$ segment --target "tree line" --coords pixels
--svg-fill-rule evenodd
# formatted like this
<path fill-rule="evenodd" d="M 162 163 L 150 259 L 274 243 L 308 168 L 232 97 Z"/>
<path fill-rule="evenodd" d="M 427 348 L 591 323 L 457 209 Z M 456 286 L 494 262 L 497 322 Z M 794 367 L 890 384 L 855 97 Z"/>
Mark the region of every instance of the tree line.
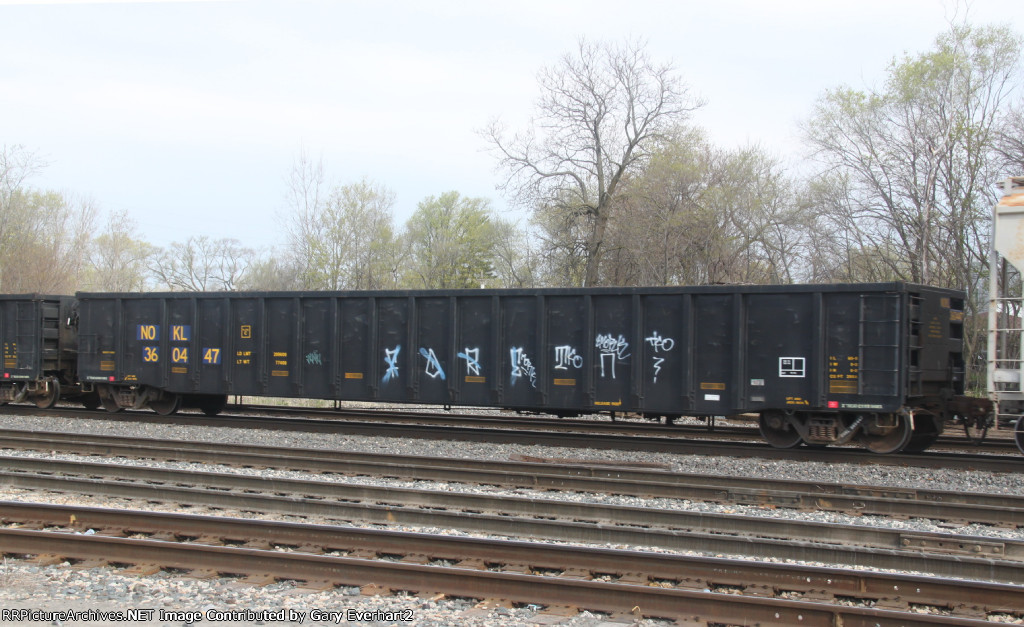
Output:
<path fill-rule="evenodd" d="M 1024 172 L 1024 98 L 1020 97 L 1022 37 L 1006 27 L 951 24 L 926 51 L 894 57 L 879 87 L 836 86 L 821 94 L 799 126 L 806 154 L 785 160 L 764 146 L 720 147 L 692 119 L 704 103 L 681 78 L 676 66 L 653 59 L 644 41 L 594 42 L 585 40 L 538 74 L 538 98 L 529 123 L 511 129 L 498 117 L 479 133 L 500 174 L 500 191 L 528 219 L 515 223 L 494 210 L 489 199 L 466 197 L 453 190 L 423 199 L 404 225 L 395 223 L 396 194 L 383 183 L 369 180 L 331 181 L 324 164 L 300 153 L 288 175 L 288 195 L 281 242 L 273 251 L 256 251 L 237 240 L 199 235 L 163 248 L 149 244 L 126 213 L 113 214 L 102 225 L 96 204 L 28 185 L 41 163 L 22 147 L 0 149 L 0 291 L 144 290 L 355 289 L 680 285 L 904 280 L 968 290 L 968 315 L 984 307 L 991 208 L 998 198 L 995 182 Z M 966 337 L 972 355 L 984 340 L 979 330 Z"/>

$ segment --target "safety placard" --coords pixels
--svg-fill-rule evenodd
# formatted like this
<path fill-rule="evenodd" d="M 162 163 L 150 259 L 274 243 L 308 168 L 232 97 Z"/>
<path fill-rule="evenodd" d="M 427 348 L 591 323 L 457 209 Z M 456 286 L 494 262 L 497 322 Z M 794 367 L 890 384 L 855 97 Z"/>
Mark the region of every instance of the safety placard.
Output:
<path fill-rule="evenodd" d="M 806 374 L 806 361 L 804 357 L 779 357 L 779 377 L 790 377 L 803 378 Z"/>

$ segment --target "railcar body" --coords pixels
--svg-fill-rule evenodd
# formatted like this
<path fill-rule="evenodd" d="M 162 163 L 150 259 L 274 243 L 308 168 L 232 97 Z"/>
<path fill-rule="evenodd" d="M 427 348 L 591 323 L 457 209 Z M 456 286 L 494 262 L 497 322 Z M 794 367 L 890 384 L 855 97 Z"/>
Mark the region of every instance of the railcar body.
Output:
<path fill-rule="evenodd" d="M 599 412 L 629 412 L 655 417 L 757 414 L 763 435 L 775 446 L 842 443 L 858 437 L 879 453 L 923 448 L 936 439 L 946 420 L 981 409 L 963 397 L 963 292 L 903 283 L 881 284 L 377 292 L 79 294 L 79 378 L 110 410 L 148 407 L 170 414 L 184 403 L 216 414 L 230 395 L 288 397 L 499 407 L 564 415 Z"/>
<path fill-rule="evenodd" d="M 0 295 L 0 342 L 3 352 L 2 372 L 0 376 L 0 403 L 30 401 L 42 408 L 52 407 L 61 396 L 76 396 L 80 394 L 75 373 L 77 356 L 74 312 L 75 300 L 69 296 L 25 294 L 21 295 Z"/>

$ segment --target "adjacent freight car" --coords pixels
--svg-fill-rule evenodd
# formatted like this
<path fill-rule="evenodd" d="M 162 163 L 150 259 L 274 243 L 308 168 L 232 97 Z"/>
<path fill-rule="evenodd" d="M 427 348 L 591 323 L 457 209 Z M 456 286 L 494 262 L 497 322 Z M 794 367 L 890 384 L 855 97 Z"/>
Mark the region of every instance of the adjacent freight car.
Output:
<path fill-rule="evenodd" d="M 73 297 L 35 294 L 0 295 L 0 340 L 3 352 L 2 374 L 0 380 L 0 403 L 31 401 L 41 408 L 51 408 L 61 397 L 77 397 L 81 394 L 76 375 L 76 338 L 74 313 L 75 301 Z"/>
<path fill-rule="evenodd" d="M 918 285 L 880 284 L 516 290 L 252 293 L 78 294 L 79 379 L 110 410 L 149 407 L 165 415 L 186 404 L 215 415 L 232 395 L 284 397 L 498 407 L 563 415 L 599 412 L 629 412 L 651 417 L 756 414 L 764 437 L 776 447 L 837 444 L 857 438 L 873 451 L 923 450 L 937 438 L 946 421 L 986 412 L 985 402 L 964 398 L 963 292 Z"/>

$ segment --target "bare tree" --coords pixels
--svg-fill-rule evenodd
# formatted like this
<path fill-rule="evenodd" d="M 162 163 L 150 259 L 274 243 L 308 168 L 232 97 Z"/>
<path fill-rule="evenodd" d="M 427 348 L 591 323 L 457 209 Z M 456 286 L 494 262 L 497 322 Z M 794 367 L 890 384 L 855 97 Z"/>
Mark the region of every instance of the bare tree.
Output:
<path fill-rule="evenodd" d="M 997 149 L 1002 160 L 1002 170 L 1008 176 L 1018 176 L 1024 173 L 1024 100 L 1021 100 L 1007 112 L 1000 122 L 997 143 Z"/>
<path fill-rule="evenodd" d="M 291 265 L 298 269 L 300 286 L 307 289 L 383 289 L 395 286 L 401 263 L 401 254 L 395 233 L 392 214 L 395 198 L 394 191 L 365 179 L 355 183 L 339 186 L 326 193 L 318 189 L 322 184 L 314 181 L 323 175 L 316 169 L 305 168 L 306 175 L 311 177 L 304 187 L 308 192 L 292 201 L 295 208 L 288 226 Z"/>
<path fill-rule="evenodd" d="M 597 285 L 606 232 L 620 185 L 625 175 L 641 166 L 664 133 L 683 120 L 702 103 L 691 96 L 670 65 L 652 62 L 642 41 L 620 44 L 580 42 L 574 54 L 566 54 L 558 64 L 540 71 L 539 82 L 541 93 L 534 119 L 525 131 L 508 137 L 497 120 L 484 132 L 508 177 L 502 187 L 523 205 L 586 227 L 584 285 Z"/>
<path fill-rule="evenodd" d="M 175 243 L 150 259 L 150 269 L 156 279 L 172 291 L 234 291 L 243 280 L 255 255 L 254 251 L 241 245 L 239 241 L 231 238 L 211 239 L 206 236 L 190 237 L 185 243 Z"/>
<path fill-rule="evenodd" d="M 619 285 L 675 285 L 679 284 L 791 282 L 802 274 L 801 258 L 805 244 L 807 219 L 781 162 L 758 146 L 728 150 L 714 147 L 698 129 L 681 129 L 671 141 L 664 142 L 642 170 L 625 180 L 608 232 L 608 253 L 601 277 L 604 283 Z"/>
<path fill-rule="evenodd" d="M 149 259 L 156 251 L 156 247 L 138 238 L 136 222 L 128 216 L 126 211 L 111 213 L 104 231 L 93 240 L 90 256 L 91 273 L 90 280 L 90 288 L 101 291 L 127 292 L 132 291 L 143 291 L 147 285 L 149 271 L 148 267 Z"/>
<path fill-rule="evenodd" d="M 303 289 L 300 275 L 300 269 L 291 263 L 286 256 L 276 254 L 272 249 L 270 251 L 260 255 L 250 264 L 244 276 L 238 281 L 238 290 L 267 291 L 282 291 Z"/>
<path fill-rule="evenodd" d="M 884 91 L 862 92 L 847 88 L 831 90 L 819 101 L 813 118 L 803 127 L 807 141 L 824 167 L 823 178 L 832 178 L 822 186 L 833 189 L 826 196 L 842 216 L 835 219 L 861 242 L 861 254 L 879 255 L 876 260 L 906 280 L 972 288 L 972 278 L 987 255 L 985 236 L 977 227 L 986 224 L 993 197 L 989 187 L 997 175 L 994 157 L 996 123 L 1016 80 L 1021 55 L 1021 40 L 1004 28 L 956 26 L 937 40 L 935 50 L 894 62 Z"/>
<path fill-rule="evenodd" d="M 294 162 L 288 180 L 288 196 L 289 213 L 284 221 L 291 263 L 297 268 L 302 286 L 312 282 L 308 278 L 309 274 L 315 272 L 316 256 L 315 246 L 320 237 L 318 231 L 322 228 L 321 213 L 323 209 L 324 198 L 327 192 L 322 159 L 313 162 L 302 149 Z"/>
<path fill-rule="evenodd" d="M 847 275 L 860 280 L 876 277 L 880 268 L 888 277 L 967 290 L 967 314 L 972 315 L 979 303 L 980 276 L 986 271 L 990 209 L 995 200 L 991 184 L 1000 177 L 1000 162 L 997 150 L 997 125 L 1020 78 L 1021 38 L 1005 27 L 976 27 L 952 24 L 949 31 L 939 36 L 933 50 L 894 61 L 884 89 L 863 92 L 847 88 L 831 90 L 820 100 L 810 121 L 804 127 L 806 139 L 823 167 L 816 188 L 824 191 L 818 213 L 844 238 Z M 973 330 L 965 334 L 966 353 L 971 356 L 983 338 Z"/>
<path fill-rule="evenodd" d="M 4 200 L 0 210 L 5 220 L 0 248 L 0 287 L 7 293 L 19 292 L 71 293 L 80 287 L 85 277 L 88 251 L 97 212 L 95 206 L 87 200 L 74 200 L 61 193 L 15 189 Z"/>
<path fill-rule="evenodd" d="M 519 223 L 492 217 L 494 228 L 494 238 L 491 254 L 491 258 L 496 279 L 499 286 L 506 288 L 532 288 L 541 286 L 541 258 L 534 239 L 529 231 L 521 227 Z"/>

